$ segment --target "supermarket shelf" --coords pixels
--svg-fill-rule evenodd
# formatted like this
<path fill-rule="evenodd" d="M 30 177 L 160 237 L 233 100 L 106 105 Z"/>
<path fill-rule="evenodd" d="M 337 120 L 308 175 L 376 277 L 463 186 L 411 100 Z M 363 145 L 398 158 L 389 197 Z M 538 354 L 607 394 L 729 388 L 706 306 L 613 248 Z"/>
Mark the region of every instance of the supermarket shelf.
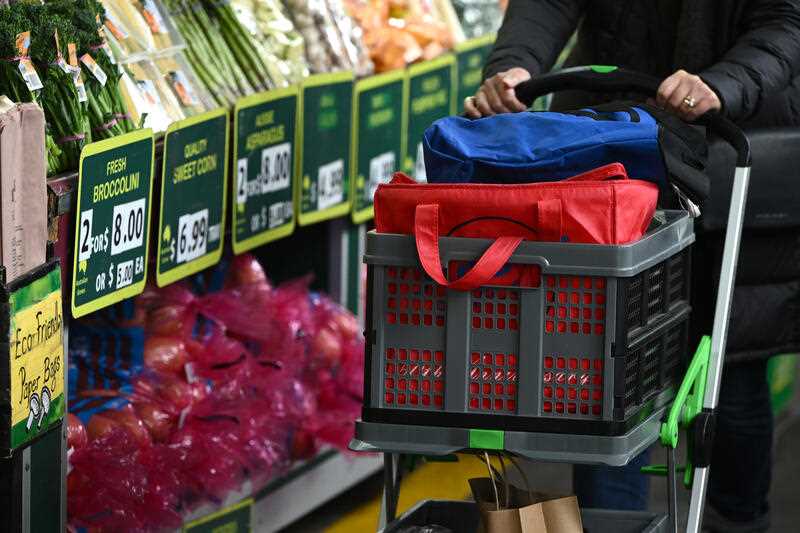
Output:
<path fill-rule="evenodd" d="M 243 500 L 252 498 L 251 531 L 259 533 L 269 533 L 281 530 L 380 470 L 383 464 L 382 455 L 345 455 L 333 450 L 325 450 L 310 460 L 298 463 L 286 474 L 272 481 L 263 489 L 254 494 L 250 482 L 246 483 L 239 491 L 233 492 L 219 505 L 207 505 L 197 509 L 184 519 L 184 524 L 200 520 L 223 509 L 231 508 Z"/>
<path fill-rule="evenodd" d="M 285 476 L 273 482 L 257 495 L 253 506 L 252 523 L 254 532 L 263 533 L 274 532 L 286 527 L 380 470 L 383 464 L 383 457 L 379 455 L 353 456 L 328 451 L 297 467 Z"/>

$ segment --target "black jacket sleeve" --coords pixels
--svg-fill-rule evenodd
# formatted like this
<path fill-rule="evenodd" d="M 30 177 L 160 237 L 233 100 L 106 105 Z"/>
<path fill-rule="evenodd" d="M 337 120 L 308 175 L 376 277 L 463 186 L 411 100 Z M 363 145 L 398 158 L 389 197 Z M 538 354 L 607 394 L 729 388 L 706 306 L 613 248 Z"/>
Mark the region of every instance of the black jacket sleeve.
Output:
<path fill-rule="evenodd" d="M 787 87 L 793 78 L 800 74 L 800 3 L 796 0 L 763 0 L 750 2 L 743 15 L 743 26 L 735 43 L 723 56 L 721 60 L 699 74 L 702 79 L 716 91 L 723 105 L 723 112 L 730 118 L 736 121 L 747 119 L 759 109 L 763 99 L 774 95 Z"/>
<path fill-rule="evenodd" d="M 586 0 L 510 0 L 507 9 L 502 26 L 498 33 L 496 42 L 484 68 L 484 79 L 510 68 L 519 67 L 526 69 L 532 76 L 548 71 L 554 64 L 569 38 L 575 30 L 583 12 Z"/>

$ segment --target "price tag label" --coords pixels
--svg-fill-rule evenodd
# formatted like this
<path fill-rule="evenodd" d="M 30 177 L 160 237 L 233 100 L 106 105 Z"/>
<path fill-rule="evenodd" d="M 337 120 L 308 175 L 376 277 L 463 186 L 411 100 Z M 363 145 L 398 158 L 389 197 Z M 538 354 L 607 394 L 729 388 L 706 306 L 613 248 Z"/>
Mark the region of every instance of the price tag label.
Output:
<path fill-rule="evenodd" d="M 161 287 L 215 265 L 222 257 L 227 200 L 229 117 L 227 110 L 219 109 L 172 124 L 167 131 L 165 137 L 158 239 L 157 283 Z"/>
<path fill-rule="evenodd" d="M 408 95 L 408 124 L 405 153 L 403 163 L 403 170 L 418 181 L 426 181 L 425 171 L 422 156 L 422 141 L 425 130 L 438 119 L 455 114 L 455 57 L 449 54 L 434 60 L 413 65 L 409 68 Z"/>
<path fill-rule="evenodd" d="M 407 114 L 406 101 L 407 78 L 405 71 L 395 71 L 361 80 L 355 84 L 355 91 L 353 121 L 354 126 L 353 145 L 353 162 L 355 178 L 352 191 L 352 218 L 355 223 L 360 224 L 373 217 L 373 194 L 380 183 L 388 183 L 402 160 L 405 140 L 407 136 L 406 126 Z"/>
<path fill-rule="evenodd" d="M 234 112 L 234 151 L 236 175 L 234 184 L 233 211 L 233 249 L 237 255 L 266 243 L 291 234 L 295 227 L 293 196 L 293 186 L 297 140 L 296 133 L 298 102 L 298 89 L 293 87 L 262 93 L 241 99 L 236 105 Z"/>
<path fill-rule="evenodd" d="M 79 317 L 140 293 L 145 286 L 146 274 L 154 153 L 153 131 L 146 129 L 87 145 L 81 153 L 74 249 L 74 260 L 71 307 L 73 316 Z"/>
<path fill-rule="evenodd" d="M 183 529 L 184 533 L 245 533 L 251 531 L 252 506 L 253 502 L 252 498 L 248 498 L 236 504 L 209 515 L 186 524 Z"/>
<path fill-rule="evenodd" d="M 456 76 L 457 80 L 456 101 L 456 112 L 461 112 L 465 98 L 475 95 L 482 82 L 484 65 L 492 49 L 496 37 L 493 33 L 488 35 L 466 41 L 456 46 Z"/>
<path fill-rule="evenodd" d="M 315 75 L 303 81 L 301 92 L 302 126 L 301 130 L 302 146 L 297 174 L 302 178 L 298 181 L 297 201 L 298 205 L 298 222 L 303 226 L 346 214 L 350 208 L 350 193 L 351 120 L 353 101 L 353 75 L 349 72 Z"/>

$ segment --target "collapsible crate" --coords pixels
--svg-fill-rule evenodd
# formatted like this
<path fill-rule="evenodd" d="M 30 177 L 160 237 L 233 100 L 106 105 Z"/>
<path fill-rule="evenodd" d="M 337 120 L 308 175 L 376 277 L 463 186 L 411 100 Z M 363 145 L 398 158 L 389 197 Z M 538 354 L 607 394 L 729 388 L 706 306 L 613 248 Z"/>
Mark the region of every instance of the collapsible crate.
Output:
<path fill-rule="evenodd" d="M 618 246 L 523 241 L 493 285 L 468 292 L 444 289 L 426 275 L 419 263 L 413 236 L 368 233 L 366 247 L 368 283 L 365 401 L 353 448 L 403 450 L 414 442 L 432 451 L 472 447 L 474 429 L 504 432 L 506 448 L 563 451 L 568 444 L 556 442 L 563 434 L 612 437 L 593 452 L 616 455 L 617 459 L 599 461 L 619 464 L 654 438 L 658 414 L 673 396 L 687 357 L 691 247 L 694 238 L 692 218 L 680 211 L 658 212 L 648 233 L 636 243 Z M 450 280 L 460 276 L 489 246 L 487 239 L 440 238 L 440 252 Z M 541 442 L 545 435 L 553 435 L 548 444 Z"/>

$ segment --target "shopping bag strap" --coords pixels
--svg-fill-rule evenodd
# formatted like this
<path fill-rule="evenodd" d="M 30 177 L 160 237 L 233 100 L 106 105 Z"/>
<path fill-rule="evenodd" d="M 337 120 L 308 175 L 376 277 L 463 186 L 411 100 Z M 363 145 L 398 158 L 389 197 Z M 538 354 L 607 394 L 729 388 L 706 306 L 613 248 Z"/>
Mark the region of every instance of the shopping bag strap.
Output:
<path fill-rule="evenodd" d="M 420 261 L 427 274 L 440 285 L 456 290 L 469 291 L 489 283 L 506 264 L 523 239 L 522 237 L 498 237 L 489 247 L 475 264 L 465 275 L 458 279 L 450 281 L 445 277 L 441 262 L 439 244 L 439 204 L 423 204 L 416 206 L 415 215 L 415 240 Z"/>

